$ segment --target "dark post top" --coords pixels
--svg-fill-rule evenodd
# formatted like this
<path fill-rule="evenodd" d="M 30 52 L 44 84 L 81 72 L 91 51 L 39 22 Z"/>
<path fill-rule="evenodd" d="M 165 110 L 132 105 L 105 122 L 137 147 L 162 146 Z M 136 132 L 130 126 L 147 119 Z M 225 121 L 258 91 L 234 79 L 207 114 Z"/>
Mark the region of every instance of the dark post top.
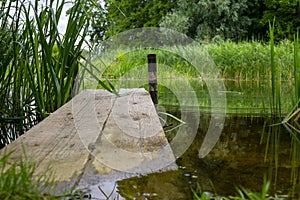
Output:
<path fill-rule="evenodd" d="M 148 54 L 148 76 L 149 92 L 152 100 L 156 108 L 158 104 L 158 97 L 157 92 L 158 94 L 157 79 L 157 73 L 156 58 L 156 54 Z"/>

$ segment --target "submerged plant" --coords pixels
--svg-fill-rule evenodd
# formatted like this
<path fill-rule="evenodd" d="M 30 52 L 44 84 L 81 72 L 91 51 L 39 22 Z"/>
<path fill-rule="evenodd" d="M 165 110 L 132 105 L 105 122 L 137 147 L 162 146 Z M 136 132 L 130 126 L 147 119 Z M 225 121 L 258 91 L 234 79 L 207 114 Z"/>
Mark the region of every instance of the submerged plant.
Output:
<path fill-rule="evenodd" d="M 277 198 L 269 197 L 269 194 L 268 194 L 270 186 L 270 182 L 265 179 L 267 178 L 264 178 L 264 181 L 261 193 L 253 192 L 247 189 L 241 188 L 237 189 L 238 195 L 240 195 L 236 197 L 232 197 L 232 199 L 241 199 L 258 200 L 275 199 Z"/>
<path fill-rule="evenodd" d="M 213 194 L 206 192 L 202 191 L 202 189 L 200 185 L 198 183 L 196 189 L 197 190 L 191 189 L 192 190 L 193 198 L 195 200 L 211 200 L 209 199 L 213 198 Z M 222 197 L 221 199 L 223 199 Z"/>
<path fill-rule="evenodd" d="M 203 192 L 200 185 L 198 183 L 196 190 L 192 189 L 193 197 L 194 200 L 209 200 L 213 199 L 218 200 L 272 200 L 282 200 L 286 198 L 286 197 L 275 195 L 276 196 L 271 196 L 268 194 L 270 186 L 270 182 L 265 179 L 264 177 L 264 181 L 263 185 L 262 190 L 261 192 L 254 192 L 250 190 L 241 187 L 237 188 L 237 194 L 235 195 L 231 195 L 227 197 L 223 196 L 218 196 L 217 194 L 213 195 L 213 194 L 207 192 Z"/>

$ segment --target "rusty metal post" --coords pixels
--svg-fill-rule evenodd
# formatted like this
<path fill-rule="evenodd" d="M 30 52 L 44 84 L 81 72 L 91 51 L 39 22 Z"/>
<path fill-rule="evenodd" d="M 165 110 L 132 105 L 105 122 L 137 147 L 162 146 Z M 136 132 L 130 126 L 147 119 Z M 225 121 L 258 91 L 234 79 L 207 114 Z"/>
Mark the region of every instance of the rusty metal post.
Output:
<path fill-rule="evenodd" d="M 158 94 L 157 77 L 157 73 L 156 58 L 156 54 L 148 54 L 148 80 L 149 92 L 152 100 L 155 106 L 156 109 L 158 105 Z"/>

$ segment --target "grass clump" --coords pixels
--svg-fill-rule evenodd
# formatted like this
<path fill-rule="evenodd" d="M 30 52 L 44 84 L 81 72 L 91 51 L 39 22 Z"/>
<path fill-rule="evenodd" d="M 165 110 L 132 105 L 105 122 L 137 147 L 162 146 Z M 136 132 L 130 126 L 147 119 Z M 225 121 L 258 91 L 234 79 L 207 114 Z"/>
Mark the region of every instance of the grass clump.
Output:
<path fill-rule="evenodd" d="M 25 159 L 20 159 L 19 163 L 14 163 L 10 164 L 8 161 L 13 152 L 9 152 L 0 158 L 0 200 L 9 200 L 13 199 L 20 200 L 48 200 L 69 199 L 67 200 L 76 199 L 81 199 L 88 198 L 91 196 L 86 191 L 80 190 L 75 190 L 72 188 L 64 191 L 59 194 L 56 193 L 57 189 L 55 183 L 51 170 L 45 170 L 45 173 L 41 175 L 37 175 L 35 174 L 37 167 L 36 163 L 29 161 L 24 150 L 24 155 Z"/>
<path fill-rule="evenodd" d="M 39 177 L 35 179 L 34 173 L 36 169 L 36 164 L 27 162 L 22 160 L 18 164 L 14 163 L 8 166 L 8 160 L 12 153 L 11 151 L 0 159 L 1 172 L 0 170 L 0 199 L 6 200 L 11 199 L 56 199 L 49 195 L 50 191 L 54 189 L 54 183 L 52 179 L 48 178 L 46 174 Z"/>
<path fill-rule="evenodd" d="M 219 196 L 216 194 L 211 193 L 202 191 L 201 187 L 198 183 L 196 190 L 192 189 L 193 197 L 194 200 L 209 200 L 213 199 L 218 200 L 267 200 L 271 199 L 276 200 L 281 200 L 286 199 L 286 196 L 282 196 L 274 195 L 276 196 L 271 196 L 268 194 L 270 186 L 270 182 L 265 179 L 264 180 L 263 186 L 261 192 L 254 192 L 250 190 L 242 188 L 243 187 L 237 188 L 237 194 L 233 196 L 223 197 L 225 196 Z"/>

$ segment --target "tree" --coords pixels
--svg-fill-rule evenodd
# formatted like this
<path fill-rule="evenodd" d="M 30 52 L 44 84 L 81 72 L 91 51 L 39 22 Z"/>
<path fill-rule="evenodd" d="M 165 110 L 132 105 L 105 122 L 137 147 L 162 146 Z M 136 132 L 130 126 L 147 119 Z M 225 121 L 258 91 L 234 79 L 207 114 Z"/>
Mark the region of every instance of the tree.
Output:
<path fill-rule="evenodd" d="M 100 9 L 95 13 L 92 24 L 92 40 L 98 42 L 103 41 L 111 36 L 126 30 L 137 28 L 148 27 L 158 27 L 160 21 L 163 16 L 176 6 L 175 0 L 153 0 L 149 1 L 145 0 L 128 0 L 124 1 L 120 0 L 106 0 L 105 2 L 104 9 Z"/>
<path fill-rule="evenodd" d="M 237 39 L 246 36 L 248 28 L 251 24 L 251 19 L 247 15 L 248 7 L 247 0 L 178 0 L 177 9 L 165 16 L 160 24 L 160 26 L 168 28 L 175 28 L 177 31 L 182 32 L 193 38 L 206 39 L 211 39 L 216 36 L 220 36 L 223 38 L 228 38 Z"/>
<path fill-rule="evenodd" d="M 269 21 L 273 21 L 275 17 L 275 38 L 282 39 L 286 38 L 291 39 L 293 39 L 293 35 L 297 32 L 297 30 L 300 26 L 300 9 L 299 0 L 264 0 L 264 3 L 266 7 L 261 20 L 260 21 L 260 25 L 263 27 L 268 27 L 269 25 Z"/>
<path fill-rule="evenodd" d="M 262 0 L 248 0 L 247 3 L 247 8 L 248 6 L 247 12 L 247 16 L 250 18 L 251 22 L 251 23 L 247 30 L 248 34 L 247 34 L 249 38 L 253 37 L 257 39 L 262 39 L 267 38 L 267 31 L 269 28 L 270 27 L 262 26 L 261 27 L 260 21 L 266 8 L 265 4 L 264 3 Z"/>

